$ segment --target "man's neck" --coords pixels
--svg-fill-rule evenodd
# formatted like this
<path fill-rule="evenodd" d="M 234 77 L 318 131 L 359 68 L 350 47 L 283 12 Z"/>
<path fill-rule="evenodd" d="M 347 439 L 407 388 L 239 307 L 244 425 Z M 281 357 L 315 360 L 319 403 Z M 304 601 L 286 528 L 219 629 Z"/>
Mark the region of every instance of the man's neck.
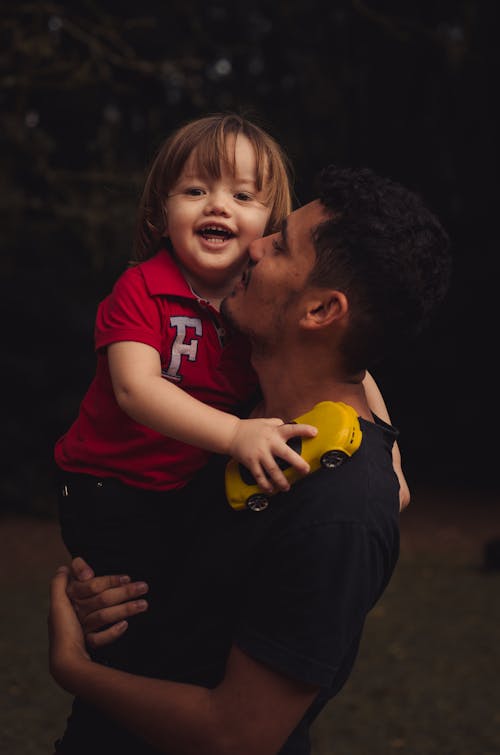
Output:
<path fill-rule="evenodd" d="M 319 401 L 341 401 L 352 406 L 361 417 L 371 421 L 372 417 L 368 406 L 362 381 L 364 373 L 352 376 L 337 374 L 332 370 L 323 369 L 313 361 L 307 363 L 291 364 L 289 360 L 273 355 L 266 357 L 254 357 L 253 363 L 259 377 L 263 398 L 261 405 L 255 409 L 258 416 L 279 417 L 287 422 L 307 412 Z"/>

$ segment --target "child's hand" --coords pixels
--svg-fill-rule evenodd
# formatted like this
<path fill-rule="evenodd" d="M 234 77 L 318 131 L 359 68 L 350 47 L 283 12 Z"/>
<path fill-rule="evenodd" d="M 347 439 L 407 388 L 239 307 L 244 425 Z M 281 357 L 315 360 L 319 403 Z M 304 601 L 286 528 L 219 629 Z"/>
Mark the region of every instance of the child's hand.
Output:
<path fill-rule="evenodd" d="M 286 491 L 290 488 L 290 484 L 276 462 L 275 457 L 279 457 L 295 468 L 302 474 L 307 474 L 309 470 L 309 464 L 297 453 L 288 446 L 286 441 L 295 436 L 308 437 L 314 437 L 317 433 L 317 428 L 307 424 L 285 424 L 278 418 L 253 419 L 239 420 L 229 448 L 229 454 L 242 464 L 249 469 L 259 487 L 265 492 L 272 493 L 274 489 Z"/>
<path fill-rule="evenodd" d="M 108 575 L 95 577 L 93 571 L 83 559 L 77 557 L 71 562 L 71 579 L 67 588 L 67 594 L 74 607 L 84 633 L 86 644 L 94 649 L 112 643 L 125 632 L 128 626 L 126 619 L 148 609 L 148 603 L 141 598 L 148 590 L 148 585 L 143 582 L 132 582 L 127 575 Z"/>

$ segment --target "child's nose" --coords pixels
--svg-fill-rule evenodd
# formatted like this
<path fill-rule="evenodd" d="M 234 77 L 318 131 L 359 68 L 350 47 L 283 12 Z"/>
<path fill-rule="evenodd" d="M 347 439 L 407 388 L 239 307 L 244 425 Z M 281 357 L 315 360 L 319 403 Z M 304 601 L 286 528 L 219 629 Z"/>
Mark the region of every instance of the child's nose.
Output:
<path fill-rule="evenodd" d="M 230 214 L 228 198 L 223 191 L 209 193 L 208 201 L 205 206 L 205 214 L 214 214 L 227 216 Z"/>

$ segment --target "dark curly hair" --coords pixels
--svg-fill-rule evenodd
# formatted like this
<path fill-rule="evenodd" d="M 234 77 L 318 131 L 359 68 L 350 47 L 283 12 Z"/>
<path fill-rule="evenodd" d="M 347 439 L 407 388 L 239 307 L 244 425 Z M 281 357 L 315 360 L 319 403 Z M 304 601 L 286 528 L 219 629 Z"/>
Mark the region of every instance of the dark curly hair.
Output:
<path fill-rule="evenodd" d="M 331 218 L 317 227 L 313 235 L 317 259 L 309 279 L 310 284 L 345 291 L 350 303 L 349 329 L 343 344 L 343 351 L 348 368 L 356 371 L 371 366 L 421 331 L 426 325 L 432 312 L 442 300 L 449 286 L 451 267 L 448 236 L 438 220 L 424 205 L 419 196 L 389 179 L 380 177 L 368 169 L 351 169 L 329 166 L 321 172 L 318 182 L 318 195 L 321 202 L 331 214 Z"/>

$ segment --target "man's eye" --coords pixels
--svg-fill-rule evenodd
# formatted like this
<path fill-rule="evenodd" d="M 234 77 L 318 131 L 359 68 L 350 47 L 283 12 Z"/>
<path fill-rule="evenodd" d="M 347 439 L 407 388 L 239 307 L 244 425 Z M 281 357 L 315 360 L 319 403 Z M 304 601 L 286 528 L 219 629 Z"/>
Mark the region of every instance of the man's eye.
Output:
<path fill-rule="evenodd" d="M 190 196 L 202 196 L 204 193 L 203 189 L 196 187 L 188 187 L 185 191 L 186 194 Z"/>
<path fill-rule="evenodd" d="M 252 201 L 254 197 L 250 194 L 246 192 L 237 192 L 234 196 L 238 201 L 249 202 L 247 201 Z"/>
<path fill-rule="evenodd" d="M 280 240 L 276 239 L 273 239 L 272 246 L 274 251 L 279 252 L 277 253 L 285 251 L 284 250 L 284 247 L 281 245 Z"/>

